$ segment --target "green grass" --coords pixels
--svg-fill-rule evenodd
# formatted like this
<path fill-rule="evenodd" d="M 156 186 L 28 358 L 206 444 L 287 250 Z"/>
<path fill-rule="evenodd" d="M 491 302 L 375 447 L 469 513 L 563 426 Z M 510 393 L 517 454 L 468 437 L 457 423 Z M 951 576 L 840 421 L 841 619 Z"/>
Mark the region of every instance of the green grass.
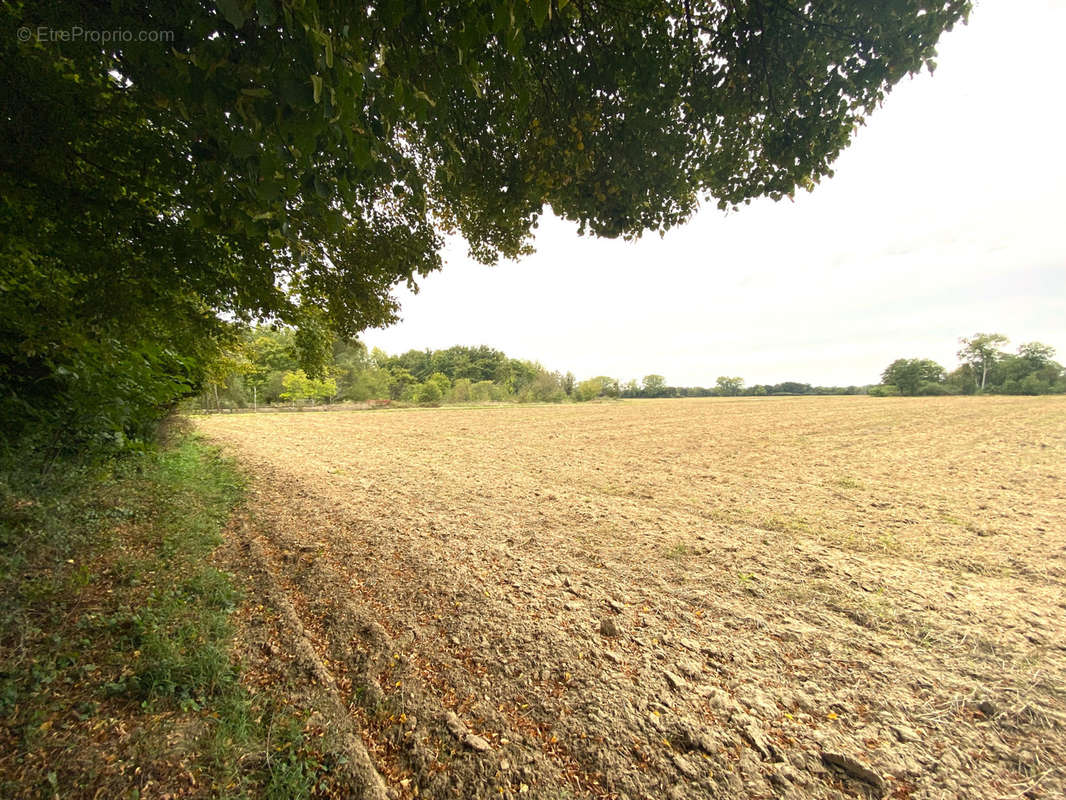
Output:
<path fill-rule="evenodd" d="M 234 465 L 191 436 L 162 449 L 134 452 L 114 461 L 92 465 L 57 464 L 44 474 L 9 463 L 0 473 L 0 796 L 137 797 L 147 761 L 154 765 L 155 794 L 168 779 L 191 796 L 300 798 L 311 795 L 324 769 L 303 740 L 303 720 L 270 695 L 246 690 L 231 656 L 234 632 L 231 616 L 241 603 L 233 579 L 210 563 L 228 517 L 242 497 L 242 481 Z"/>

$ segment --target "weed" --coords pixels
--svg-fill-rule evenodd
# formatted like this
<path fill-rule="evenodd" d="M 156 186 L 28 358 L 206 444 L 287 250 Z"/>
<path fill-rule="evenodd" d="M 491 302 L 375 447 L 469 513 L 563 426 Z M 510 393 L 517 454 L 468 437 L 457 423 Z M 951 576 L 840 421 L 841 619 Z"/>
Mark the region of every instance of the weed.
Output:
<path fill-rule="evenodd" d="M 811 531 L 811 525 L 804 519 L 798 519 L 777 515 L 773 515 L 758 523 L 756 527 L 765 531 L 786 533 L 791 532 L 807 533 Z"/>
<path fill-rule="evenodd" d="M 685 559 L 692 554 L 691 548 L 683 542 L 677 542 L 667 549 L 665 556 L 670 559 L 678 561 Z"/>

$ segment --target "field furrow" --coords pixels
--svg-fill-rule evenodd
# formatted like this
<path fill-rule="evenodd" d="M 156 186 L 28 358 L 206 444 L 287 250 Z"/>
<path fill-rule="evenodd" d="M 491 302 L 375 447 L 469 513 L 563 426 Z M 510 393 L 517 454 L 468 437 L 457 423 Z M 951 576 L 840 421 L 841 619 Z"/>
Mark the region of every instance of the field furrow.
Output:
<path fill-rule="evenodd" d="M 1053 797 L 1066 791 L 1066 404 L 1061 398 L 846 398 L 639 401 L 541 407 L 251 414 L 198 418 L 199 430 L 236 453 L 254 480 L 248 510 L 251 537 L 333 684 L 393 795 L 407 797 L 916 797 Z"/>

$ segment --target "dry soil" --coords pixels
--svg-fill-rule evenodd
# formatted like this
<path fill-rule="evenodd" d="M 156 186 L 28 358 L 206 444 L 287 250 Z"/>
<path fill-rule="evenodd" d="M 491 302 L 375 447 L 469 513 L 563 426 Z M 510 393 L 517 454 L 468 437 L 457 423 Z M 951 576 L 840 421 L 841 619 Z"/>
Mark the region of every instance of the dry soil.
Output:
<path fill-rule="evenodd" d="M 1064 796 L 1066 775 L 1066 398 L 849 398 L 636 401 L 558 406 L 239 415 L 198 418 L 198 429 L 236 454 L 254 480 L 246 512 L 233 524 L 232 552 L 254 564 L 262 614 L 286 621 L 279 641 L 257 642 L 255 616 L 243 626 L 246 648 L 259 647 L 289 684 L 304 681 L 330 698 L 320 726 L 343 734 L 367 797 L 615 798 L 796 797 L 1007 798 Z"/>

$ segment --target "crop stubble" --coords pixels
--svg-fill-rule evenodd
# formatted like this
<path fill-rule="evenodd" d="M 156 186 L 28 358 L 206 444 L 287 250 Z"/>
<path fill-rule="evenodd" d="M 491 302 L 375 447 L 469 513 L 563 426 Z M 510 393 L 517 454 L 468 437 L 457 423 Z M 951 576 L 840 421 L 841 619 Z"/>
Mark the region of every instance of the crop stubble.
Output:
<path fill-rule="evenodd" d="M 199 418 L 199 428 L 237 454 L 255 479 L 242 533 L 301 622 L 291 633 L 309 642 L 369 749 L 391 792 L 403 797 L 642 796 L 957 797 L 1057 796 L 1066 789 L 1066 474 L 1066 402 L 1061 398 L 966 398 L 882 399 L 858 397 L 651 401 L 543 407 L 237 415 Z"/>

